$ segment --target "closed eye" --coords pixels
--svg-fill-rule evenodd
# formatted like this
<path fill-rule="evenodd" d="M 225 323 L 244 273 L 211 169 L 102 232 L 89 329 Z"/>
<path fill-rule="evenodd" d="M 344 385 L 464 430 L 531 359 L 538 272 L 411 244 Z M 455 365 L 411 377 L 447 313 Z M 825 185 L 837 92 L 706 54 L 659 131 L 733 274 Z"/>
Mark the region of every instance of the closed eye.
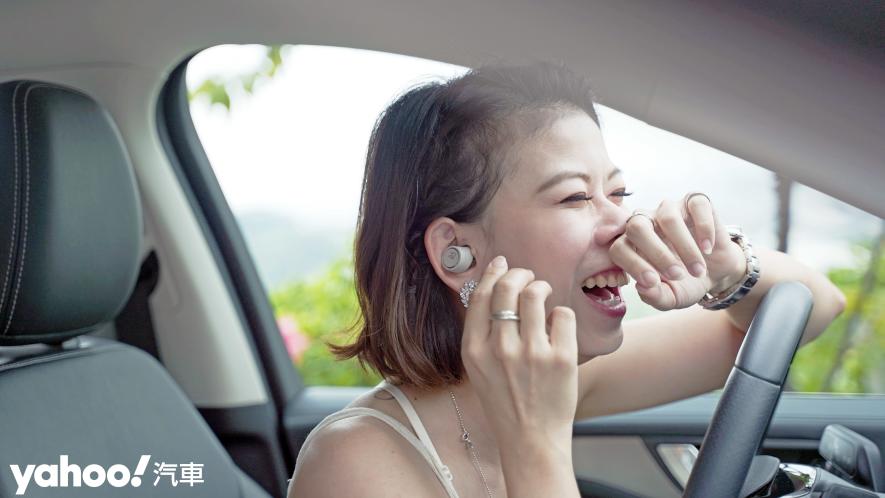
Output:
<path fill-rule="evenodd" d="M 592 196 L 587 197 L 586 193 L 579 193 L 581 194 L 576 194 L 569 197 L 563 200 L 562 203 L 566 203 L 582 201 L 587 201 L 592 200 Z"/>
<path fill-rule="evenodd" d="M 589 201 L 594 198 L 591 196 L 587 196 L 586 193 L 580 193 L 569 197 L 563 200 L 562 203 L 576 202 L 581 201 Z M 615 196 L 624 197 L 628 196 L 633 195 L 633 192 L 628 192 L 624 189 L 611 193 L 610 195 Z"/>

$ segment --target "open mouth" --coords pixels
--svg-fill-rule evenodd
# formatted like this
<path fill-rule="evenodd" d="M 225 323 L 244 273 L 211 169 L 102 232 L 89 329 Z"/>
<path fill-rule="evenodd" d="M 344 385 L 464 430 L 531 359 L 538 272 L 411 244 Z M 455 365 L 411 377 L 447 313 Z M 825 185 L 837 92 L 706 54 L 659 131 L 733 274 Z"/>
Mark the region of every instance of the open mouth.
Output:
<path fill-rule="evenodd" d="M 622 318 L 626 312 L 626 305 L 621 296 L 619 287 L 629 284 L 629 279 L 626 274 L 621 271 L 615 272 L 608 272 L 588 278 L 583 283 L 582 290 L 596 309 L 605 315 L 616 318 Z"/>
<path fill-rule="evenodd" d="M 591 288 L 585 286 L 581 288 L 586 295 L 593 300 L 607 307 L 615 307 L 623 302 L 622 300 L 617 286 L 612 287 L 608 286 L 602 287 L 595 286 Z"/>

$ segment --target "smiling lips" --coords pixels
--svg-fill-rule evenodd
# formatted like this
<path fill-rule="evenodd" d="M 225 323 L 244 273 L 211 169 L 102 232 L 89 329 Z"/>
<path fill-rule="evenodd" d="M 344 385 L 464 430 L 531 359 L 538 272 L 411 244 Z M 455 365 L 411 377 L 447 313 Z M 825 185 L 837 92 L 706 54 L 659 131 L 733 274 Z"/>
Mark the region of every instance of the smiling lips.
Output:
<path fill-rule="evenodd" d="M 620 295 L 619 288 L 629 283 L 629 278 L 621 269 L 615 268 L 606 270 L 586 279 L 583 284 L 582 291 L 589 299 L 595 308 L 605 315 L 618 319 L 623 318 L 626 312 L 626 306 Z"/>

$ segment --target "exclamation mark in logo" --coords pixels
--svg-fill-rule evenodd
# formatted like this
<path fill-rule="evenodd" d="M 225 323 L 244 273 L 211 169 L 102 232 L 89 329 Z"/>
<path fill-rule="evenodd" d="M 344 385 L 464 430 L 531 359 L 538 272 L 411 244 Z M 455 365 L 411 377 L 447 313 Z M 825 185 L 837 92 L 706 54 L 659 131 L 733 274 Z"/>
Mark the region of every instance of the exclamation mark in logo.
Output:
<path fill-rule="evenodd" d="M 133 487 L 140 487 L 141 483 L 141 476 L 143 475 L 150 460 L 150 455 L 142 455 L 137 465 L 132 478 L 130 482 Z"/>

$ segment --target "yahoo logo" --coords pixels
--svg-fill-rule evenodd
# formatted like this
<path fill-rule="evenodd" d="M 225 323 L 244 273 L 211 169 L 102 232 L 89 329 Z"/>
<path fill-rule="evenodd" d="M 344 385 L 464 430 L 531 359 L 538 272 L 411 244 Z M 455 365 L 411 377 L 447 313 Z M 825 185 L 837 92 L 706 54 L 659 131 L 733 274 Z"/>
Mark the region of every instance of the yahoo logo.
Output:
<path fill-rule="evenodd" d="M 131 484 L 134 488 L 142 485 L 142 477 L 150 460 L 150 455 L 141 455 L 134 472 L 130 473 L 130 469 L 126 466 L 121 464 L 115 464 L 106 469 L 102 466 L 97 464 L 89 464 L 82 468 L 78 465 L 68 463 L 68 455 L 60 455 L 59 465 L 42 464 L 38 465 L 28 464 L 23 471 L 19 465 L 9 465 L 16 481 L 17 487 L 16 495 L 23 495 L 26 491 L 31 482 L 42 488 L 53 487 L 98 487 L 107 483 L 114 487 L 123 487 Z"/>

